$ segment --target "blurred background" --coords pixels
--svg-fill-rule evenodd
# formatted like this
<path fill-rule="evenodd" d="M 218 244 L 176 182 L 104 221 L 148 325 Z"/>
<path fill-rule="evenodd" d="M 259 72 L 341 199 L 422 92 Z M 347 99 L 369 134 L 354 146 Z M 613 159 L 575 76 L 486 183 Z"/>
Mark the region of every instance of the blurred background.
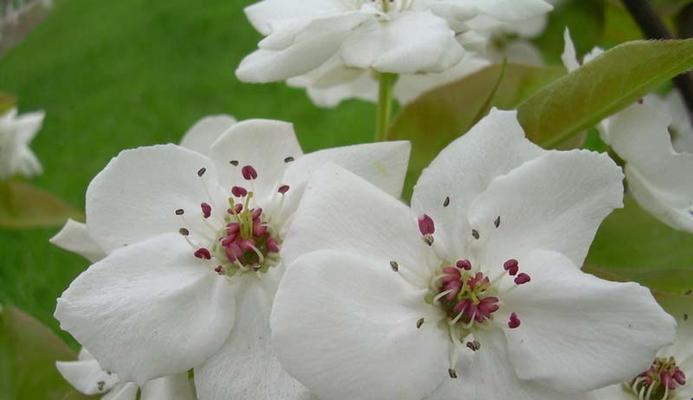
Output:
<path fill-rule="evenodd" d="M 84 209 L 84 194 L 89 181 L 122 149 L 167 142 L 178 142 L 186 129 L 203 116 L 221 113 L 231 114 L 238 119 L 269 118 L 293 122 L 305 151 L 370 141 L 373 135 L 375 109 L 372 104 L 349 100 L 333 110 L 320 109 L 312 105 L 303 90 L 289 88 L 285 84 L 255 85 L 240 83 L 233 73 L 242 58 L 253 50 L 261 36 L 252 29 L 242 11 L 252 0 L 207 0 L 200 2 L 181 0 L 120 0 L 114 1 L 70 0 L 38 1 L 0 0 L 0 91 L 16 95 L 19 112 L 46 110 L 45 125 L 31 145 L 46 170 L 31 183 L 52 193 L 78 209 Z M 58 229 L 0 230 L 0 304 L 13 305 L 34 316 L 60 336 L 75 350 L 78 346 L 68 335 L 60 331 L 52 315 L 57 297 L 88 264 L 84 259 L 51 246 L 47 240 L 59 230 Z M 640 32 L 618 1 L 600 0 L 563 1 L 551 15 L 545 32 L 533 40 L 548 64 L 560 64 L 559 57 L 563 47 L 563 28 L 568 25 L 581 55 L 596 45 L 606 47 L 642 37 Z M 672 28 L 692 28 L 685 20 L 676 18 L 690 1 L 662 0 L 653 2 Z"/>

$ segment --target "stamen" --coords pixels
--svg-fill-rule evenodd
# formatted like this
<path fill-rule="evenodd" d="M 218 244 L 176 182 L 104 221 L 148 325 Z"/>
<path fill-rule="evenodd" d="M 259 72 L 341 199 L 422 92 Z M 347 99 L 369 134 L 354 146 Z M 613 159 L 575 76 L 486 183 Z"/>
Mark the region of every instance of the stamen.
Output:
<path fill-rule="evenodd" d="M 425 320 L 424 318 L 420 318 L 417 322 L 416 325 L 417 329 L 420 329 L 423 324 L 424 324 Z"/>
<path fill-rule="evenodd" d="M 501 222 L 501 218 L 499 215 L 494 222 L 494 226 L 497 228 L 499 228 Z"/>
<path fill-rule="evenodd" d="M 279 193 L 283 195 L 284 194 L 285 194 L 289 191 L 290 187 L 289 185 L 283 185 L 279 187 L 278 192 Z"/>
<path fill-rule="evenodd" d="M 472 230 L 472 235 L 474 238 L 474 239 L 478 240 L 480 239 L 480 235 L 478 231 L 475 229 Z"/>
<path fill-rule="evenodd" d="M 182 209 L 177 209 L 176 211 L 175 209 L 175 214 L 179 216 L 183 215 L 184 214 L 184 210 Z"/>
<path fill-rule="evenodd" d="M 460 259 L 462 260 L 458 260 L 456 263 L 457 268 L 462 269 L 468 271 L 472 269 L 472 265 L 470 261 L 466 259 Z"/>
<path fill-rule="evenodd" d="M 247 165 L 242 168 L 242 175 L 244 179 L 249 180 L 253 180 L 257 179 L 258 175 L 256 170 L 250 165 Z"/>
<path fill-rule="evenodd" d="M 521 273 L 515 278 L 514 282 L 518 285 L 522 285 L 527 283 L 531 281 L 531 277 L 527 274 L 525 273 Z"/>
<path fill-rule="evenodd" d="M 183 236 L 189 236 L 190 232 L 188 229 L 184 228 L 180 228 L 179 231 L 179 233 Z"/>
<path fill-rule="evenodd" d="M 248 192 L 245 188 L 238 186 L 234 186 L 231 190 L 232 195 L 239 198 L 245 197 L 248 193 Z"/>
<path fill-rule="evenodd" d="M 234 166 L 238 166 L 239 165 L 239 161 L 237 160 L 231 160 L 229 163 Z"/>
<path fill-rule="evenodd" d="M 206 168 L 202 167 L 204 168 L 199 169 L 197 172 L 198 177 L 202 177 L 206 172 L 207 171 Z"/>
<path fill-rule="evenodd" d="M 516 276 L 519 270 L 519 264 L 517 260 L 515 259 L 510 259 L 504 262 L 503 266 L 504 270 L 508 272 L 511 276 Z"/>
<path fill-rule="evenodd" d="M 206 219 L 210 217 L 211 215 L 212 210 L 211 206 L 207 203 L 201 203 L 201 208 L 203 216 Z"/>
<path fill-rule="evenodd" d="M 208 249 L 204 248 L 199 248 L 199 249 L 195 251 L 194 256 L 201 259 L 210 260 L 211 258 L 211 253 Z"/>
<path fill-rule="evenodd" d="M 521 324 L 521 320 L 519 318 L 516 313 L 513 312 L 510 317 L 508 322 L 508 326 L 510 329 L 514 329 L 518 328 Z"/>
<path fill-rule="evenodd" d="M 450 198 L 449 196 L 445 198 L 443 203 L 443 207 L 448 207 L 450 204 Z"/>
<path fill-rule="evenodd" d="M 451 379 L 457 379 L 458 377 L 457 373 L 455 369 L 450 368 L 448 371 L 449 375 Z"/>
<path fill-rule="evenodd" d="M 390 264 L 391 268 L 394 272 L 398 272 L 399 270 L 399 266 L 397 262 L 395 261 L 390 261 Z"/>
<path fill-rule="evenodd" d="M 291 156 L 287 157 L 284 160 L 285 163 L 289 163 L 295 161 L 295 158 Z"/>

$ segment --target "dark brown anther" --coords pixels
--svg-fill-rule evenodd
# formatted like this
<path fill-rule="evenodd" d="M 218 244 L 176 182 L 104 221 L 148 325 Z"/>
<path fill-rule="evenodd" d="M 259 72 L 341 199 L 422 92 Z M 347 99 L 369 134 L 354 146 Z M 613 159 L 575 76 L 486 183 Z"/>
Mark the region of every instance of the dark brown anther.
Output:
<path fill-rule="evenodd" d="M 474 239 L 478 240 L 480 239 L 480 235 L 478 231 L 474 229 L 472 231 L 472 235 L 474 238 Z"/>
<path fill-rule="evenodd" d="M 287 157 L 284 160 L 285 163 L 289 163 L 295 161 L 295 158 L 291 156 Z"/>
<path fill-rule="evenodd" d="M 180 234 L 184 236 L 188 236 L 190 233 L 188 229 L 184 228 L 180 228 L 179 231 Z"/>
<path fill-rule="evenodd" d="M 231 160 L 229 163 L 234 166 L 238 166 L 239 165 L 239 161 L 237 160 Z"/>
<path fill-rule="evenodd" d="M 398 272 L 399 270 L 399 266 L 397 262 L 395 261 L 390 261 L 390 265 L 391 267 L 394 272 Z"/>
<path fill-rule="evenodd" d="M 478 351 L 480 348 L 480 344 L 478 341 L 474 340 L 466 343 L 466 347 L 473 351 Z"/>
<path fill-rule="evenodd" d="M 206 172 L 206 168 L 201 168 L 197 173 L 198 177 L 202 177 Z"/>
<path fill-rule="evenodd" d="M 450 197 L 446 197 L 444 200 L 443 205 L 444 207 L 448 207 L 450 204 Z"/>
<path fill-rule="evenodd" d="M 499 216 L 495 219 L 494 224 L 494 226 L 497 228 L 499 228 L 501 221 L 501 217 Z"/>
<path fill-rule="evenodd" d="M 457 372 L 453 369 L 449 369 L 448 372 L 451 379 L 457 379 L 458 377 Z"/>
<path fill-rule="evenodd" d="M 182 209 L 177 209 L 176 211 L 175 209 L 175 214 L 179 216 L 184 214 L 184 210 Z"/>
<path fill-rule="evenodd" d="M 425 322 L 424 318 L 420 318 L 417 322 L 416 325 L 417 329 L 420 329 L 424 322 Z"/>

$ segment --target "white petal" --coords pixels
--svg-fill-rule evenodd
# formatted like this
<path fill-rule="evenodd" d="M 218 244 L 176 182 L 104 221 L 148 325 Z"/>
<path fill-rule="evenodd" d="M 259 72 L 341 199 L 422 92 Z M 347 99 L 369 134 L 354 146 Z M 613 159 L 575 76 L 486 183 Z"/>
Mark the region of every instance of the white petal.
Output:
<path fill-rule="evenodd" d="M 306 73 L 320 66 L 336 53 L 345 39 L 355 27 L 372 17 L 365 13 L 359 12 L 351 12 L 334 15 L 330 15 L 313 19 L 304 23 L 292 24 L 284 29 L 275 31 L 260 43 L 260 48 L 243 59 L 236 72 L 236 76 L 241 80 L 247 82 L 269 82 L 283 80 Z"/>
<path fill-rule="evenodd" d="M 159 378 L 148 382 L 142 387 L 141 400 L 194 400 L 195 396 L 193 392 L 187 372 L 181 374 Z"/>
<path fill-rule="evenodd" d="M 366 69 L 372 68 L 379 72 L 402 73 L 439 72 L 454 66 L 462 57 L 463 51 L 461 46 L 455 39 L 455 33 L 442 18 L 435 16 L 430 11 L 424 12 L 405 12 L 398 14 L 390 21 L 384 23 L 373 21 L 360 27 L 345 40 L 341 50 L 342 61 L 348 66 Z"/>
<path fill-rule="evenodd" d="M 58 300 L 55 315 L 62 327 L 88 348 L 105 369 L 116 372 L 122 381 L 134 381 L 142 384 L 154 378 L 183 372 L 203 362 L 223 344 L 234 320 L 234 293 L 227 281 L 212 271 L 213 267 L 194 257 L 190 248 L 180 235 L 163 235 L 116 251 L 92 266 L 75 280 Z"/>
<path fill-rule="evenodd" d="M 210 156 L 216 165 L 220 175 L 220 181 L 223 187 L 230 189 L 234 185 L 240 185 L 251 191 L 254 187 L 256 196 L 263 198 L 276 192 L 280 184 L 280 180 L 287 166 L 286 157 L 300 158 L 303 154 L 293 129 L 293 125 L 285 122 L 269 120 L 248 120 L 236 124 L 224 133 L 212 146 Z M 250 164 L 255 169 L 259 177 L 251 183 L 242 177 L 242 167 Z M 238 162 L 237 166 L 230 164 L 231 161 Z"/>
<path fill-rule="evenodd" d="M 675 149 L 679 152 L 693 153 L 693 126 L 688 109 L 682 96 L 678 89 L 673 89 L 666 97 L 664 101 L 666 111 L 672 118 L 672 124 L 670 127 L 674 132 L 673 144 Z"/>
<path fill-rule="evenodd" d="M 569 72 L 571 72 L 579 68 L 580 64 L 577 57 L 577 52 L 571 37 L 570 32 L 567 26 L 564 32 L 564 50 L 561 57 L 563 64 Z"/>
<path fill-rule="evenodd" d="M 199 154 L 176 145 L 164 145 L 147 147 L 123 151 L 106 166 L 91 182 L 87 190 L 86 211 L 88 228 L 93 238 L 107 253 L 117 248 L 164 233 L 177 232 L 183 224 L 192 231 L 200 231 L 204 229 L 200 208 L 202 201 L 213 205 L 220 200 L 226 199 L 217 185 L 218 180 L 211 160 Z M 176 209 L 184 209 L 187 214 L 185 220 L 175 214 Z M 206 172 L 201 179 L 198 175 L 200 168 L 206 168 Z"/>
<path fill-rule="evenodd" d="M 273 24 L 284 20 L 313 18 L 326 15 L 342 13 L 350 10 L 343 1 L 339 0 L 264 0 L 251 5 L 245 8 L 246 15 L 253 26 L 262 34 L 267 35 L 271 33 Z"/>
<path fill-rule="evenodd" d="M 97 360 L 96 359 L 85 360 L 65 362 L 60 361 L 56 362 L 56 366 L 61 375 L 78 391 L 83 394 L 90 395 L 105 393 L 112 389 L 119 381 L 116 374 L 106 372 L 102 369 Z"/>
<path fill-rule="evenodd" d="M 90 261 L 95 262 L 101 259 L 106 255 L 104 251 L 94 240 L 88 230 L 86 224 L 80 223 L 68 218 L 68 220 L 61 230 L 48 241 L 53 244 L 65 250 L 73 252 L 82 256 Z"/>
<path fill-rule="evenodd" d="M 287 81 L 288 85 L 292 87 L 305 88 L 312 102 L 318 106 L 331 108 L 336 106 L 346 99 L 358 99 L 376 103 L 378 95 L 378 84 L 372 71 L 346 67 L 338 56 L 334 56 L 323 65 L 306 74 L 292 78 Z"/>
<path fill-rule="evenodd" d="M 319 397 L 325 400 L 349 398 L 369 400 L 420 399 L 434 390 L 444 379 L 448 379 L 448 353 L 451 343 L 445 330 L 438 326 L 438 310 L 422 301 L 426 290 L 415 290 L 385 265 L 374 263 L 365 255 L 361 256 L 343 252 L 321 251 L 302 256 L 286 273 L 280 285 L 272 314 L 272 336 L 279 358 L 290 373 L 305 384 Z M 417 321 L 422 317 L 428 320 L 417 330 Z"/>
<path fill-rule="evenodd" d="M 475 6 L 481 10 L 483 14 L 505 21 L 512 22 L 527 20 L 537 16 L 545 14 L 552 11 L 553 7 L 545 1 L 541 0 L 447 0 Z"/>
<path fill-rule="evenodd" d="M 507 344 L 501 332 L 496 329 L 481 333 L 477 339 L 481 345 L 481 349 L 473 354 L 472 363 L 458 364 L 457 370 L 460 378 L 455 380 L 446 380 L 442 386 L 431 396 L 426 400 L 447 400 L 451 399 L 472 400 L 586 400 L 586 394 L 580 394 L 570 395 L 556 391 L 533 382 L 523 381 L 519 379 L 513 369 L 507 354 Z"/>
<path fill-rule="evenodd" d="M 138 391 L 138 386 L 133 383 L 125 383 L 117 386 L 102 398 L 101 400 L 136 400 Z"/>
<path fill-rule="evenodd" d="M 234 399 L 273 400 L 277 399 L 296 400 L 310 399 L 310 394 L 307 389 L 284 371 L 275 355 L 270 342 L 270 330 L 269 321 L 272 304 L 277 285 L 265 283 L 264 276 L 258 280 L 257 276 L 245 276 L 237 283 L 240 288 L 237 294 L 238 307 L 236 324 L 224 346 L 216 354 L 200 367 L 195 369 L 195 379 L 198 395 L 201 400 Z"/>
<path fill-rule="evenodd" d="M 447 146 L 423 172 L 414 190 L 412 201 L 412 209 L 419 214 L 428 214 L 433 218 L 440 233 L 435 237 L 447 250 L 447 256 L 452 260 L 465 255 L 464 246 L 471 232 L 466 221 L 468 208 L 473 200 L 482 193 L 496 176 L 505 174 L 527 161 L 546 152 L 525 138 L 522 128 L 517 121 L 515 112 L 498 111 L 494 109 L 467 133 Z M 449 206 L 445 207 L 446 198 L 449 198 Z"/>
<path fill-rule="evenodd" d="M 211 145 L 229 128 L 236 123 L 235 119 L 228 115 L 215 115 L 205 117 L 195 123 L 185 134 L 180 143 L 181 146 L 197 152 L 204 155 L 208 155 Z"/>
<path fill-rule="evenodd" d="M 644 104 L 636 104 L 619 113 L 610 120 L 608 127 L 608 135 L 612 149 L 626 161 L 626 174 L 631 192 L 641 206 L 660 220 L 673 228 L 693 232 L 693 173 L 693 154 L 675 152 L 672 146 L 668 128 L 671 122 L 671 118 Z"/>
<path fill-rule="evenodd" d="M 622 207 L 623 189 L 621 169 L 605 154 L 576 150 L 563 152 L 553 151 L 526 163 L 507 174 L 494 179 L 485 191 L 473 201 L 469 213 L 470 227 L 479 234 L 480 240 L 471 240 L 474 247 L 478 249 L 482 261 L 489 268 L 502 265 L 507 259 L 517 259 L 522 263 L 523 256 L 535 249 L 554 250 L 569 257 L 577 267 L 581 267 L 596 232 L 603 219 L 616 208 Z M 471 238 L 471 231 L 466 234 Z"/>
<path fill-rule="evenodd" d="M 290 190 L 287 194 L 287 200 L 293 204 L 285 204 L 284 211 L 291 214 L 298 204 L 305 185 L 314 171 L 318 170 L 327 163 L 333 163 L 361 177 L 394 197 L 400 197 L 407 170 L 411 144 L 405 140 L 348 146 L 328 149 L 308 154 L 290 164 L 281 182 L 290 185 Z"/>
<path fill-rule="evenodd" d="M 521 269 L 532 275 L 532 281 L 504 295 L 505 312 L 516 312 L 523 324 L 517 329 L 506 329 L 510 358 L 519 377 L 524 380 L 531 380 L 563 391 L 576 393 L 630 380 L 649 367 L 659 348 L 673 341 L 676 325 L 674 319 L 663 311 L 646 288 L 634 283 L 618 283 L 602 280 L 582 272 L 567 257 L 555 252 L 537 250 L 529 254 L 521 263 Z"/>
<path fill-rule="evenodd" d="M 357 176 L 335 165 L 327 165 L 313 175 L 289 230 L 281 252 L 283 261 L 288 265 L 300 255 L 314 251 L 328 249 L 356 252 L 390 269 L 390 261 L 397 261 L 401 268 L 415 274 L 420 275 L 430 263 L 431 250 L 423 241 L 418 231 L 416 218 L 404 204 Z"/>
<path fill-rule="evenodd" d="M 605 388 L 594 391 L 590 395 L 590 400 L 636 400 L 634 394 L 626 392 L 622 384 L 616 384 Z"/>

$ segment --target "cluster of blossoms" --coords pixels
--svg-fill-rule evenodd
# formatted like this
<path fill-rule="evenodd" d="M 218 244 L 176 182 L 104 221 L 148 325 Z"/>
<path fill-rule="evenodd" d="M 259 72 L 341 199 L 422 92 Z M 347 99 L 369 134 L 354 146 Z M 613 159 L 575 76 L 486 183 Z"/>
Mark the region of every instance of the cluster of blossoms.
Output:
<path fill-rule="evenodd" d="M 40 112 L 18 115 L 16 109 L 12 109 L 0 117 L 0 180 L 6 180 L 17 174 L 27 177 L 30 177 L 41 173 L 42 169 L 41 165 L 36 157 L 29 147 L 29 145 L 41 127 L 44 117 L 44 113 Z"/>
<path fill-rule="evenodd" d="M 122 151 L 91 181 L 86 194 L 86 224 L 69 221 L 51 242 L 81 255 L 93 262 L 58 299 L 55 317 L 84 347 L 77 361 L 58 362 L 58 370 L 81 392 L 111 400 L 157 399 L 418 400 L 428 399 L 517 400 L 688 400 L 693 393 L 685 378 L 693 366 L 689 314 L 673 309 L 680 326 L 656 301 L 648 289 L 637 284 L 606 281 L 580 271 L 602 219 L 622 205 L 624 171 L 607 155 L 583 150 L 546 151 L 527 140 L 515 112 L 495 110 L 441 152 L 419 178 L 409 207 L 400 201 L 411 146 L 406 142 L 388 142 L 335 148 L 304 154 L 289 123 L 267 120 L 236 121 L 225 114 L 202 119 L 188 131 L 181 142 Z M 236 71 L 241 79 L 260 82 L 289 79 L 331 104 L 354 94 L 357 81 L 365 93 L 373 93 L 374 74 L 399 74 L 401 87 L 417 87 L 404 98 L 473 67 L 471 49 L 491 60 L 488 45 L 499 31 L 526 32 L 517 23 L 543 17 L 552 7 L 542 0 L 263 0 L 245 10 L 254 26 L 267 37 Z M 601 135 L 623 159 L 630 189 L 643 206 L 672 226 L 691 230 L 691 186 L 677 187 L 672 182 L 691 177 L 662 178 L 691 160 L 670 148 L 693 142 L 690 126 L 648 111 L 663 101 L 647 100 L 603 123 Z M 564 59 L 569 69 L 579 66 L 569 42 Z M 621 140 L 628 130 L 637 140 Z"/>
<path fill-rule="evenodd" d="M 541 33 L 552 6 L 544 0 L 507 0 L 495 1 L 473 0 L 318 0 L 264 0 L 246 8 L 246 13 L 253 26 L 266 37 L 259 45 L 259 49 L 244 59 L 236 73 L 241 80 L 249 82 L 265 82 L 287 80 L 291 86 L 306 88 L 310 97 L 317 105 L 331 107 L 350 97 L 374 102 L 378 97 L 378 73 L 399 74 L 393 93 L 402 102 L 408 102 L 430 89 L 459 79 L 505 57 L 513 61 L 540 64 L 541 56 L 525 41 L 507 42 L 501 38 L 509 34 L 527 38 Z"/>

